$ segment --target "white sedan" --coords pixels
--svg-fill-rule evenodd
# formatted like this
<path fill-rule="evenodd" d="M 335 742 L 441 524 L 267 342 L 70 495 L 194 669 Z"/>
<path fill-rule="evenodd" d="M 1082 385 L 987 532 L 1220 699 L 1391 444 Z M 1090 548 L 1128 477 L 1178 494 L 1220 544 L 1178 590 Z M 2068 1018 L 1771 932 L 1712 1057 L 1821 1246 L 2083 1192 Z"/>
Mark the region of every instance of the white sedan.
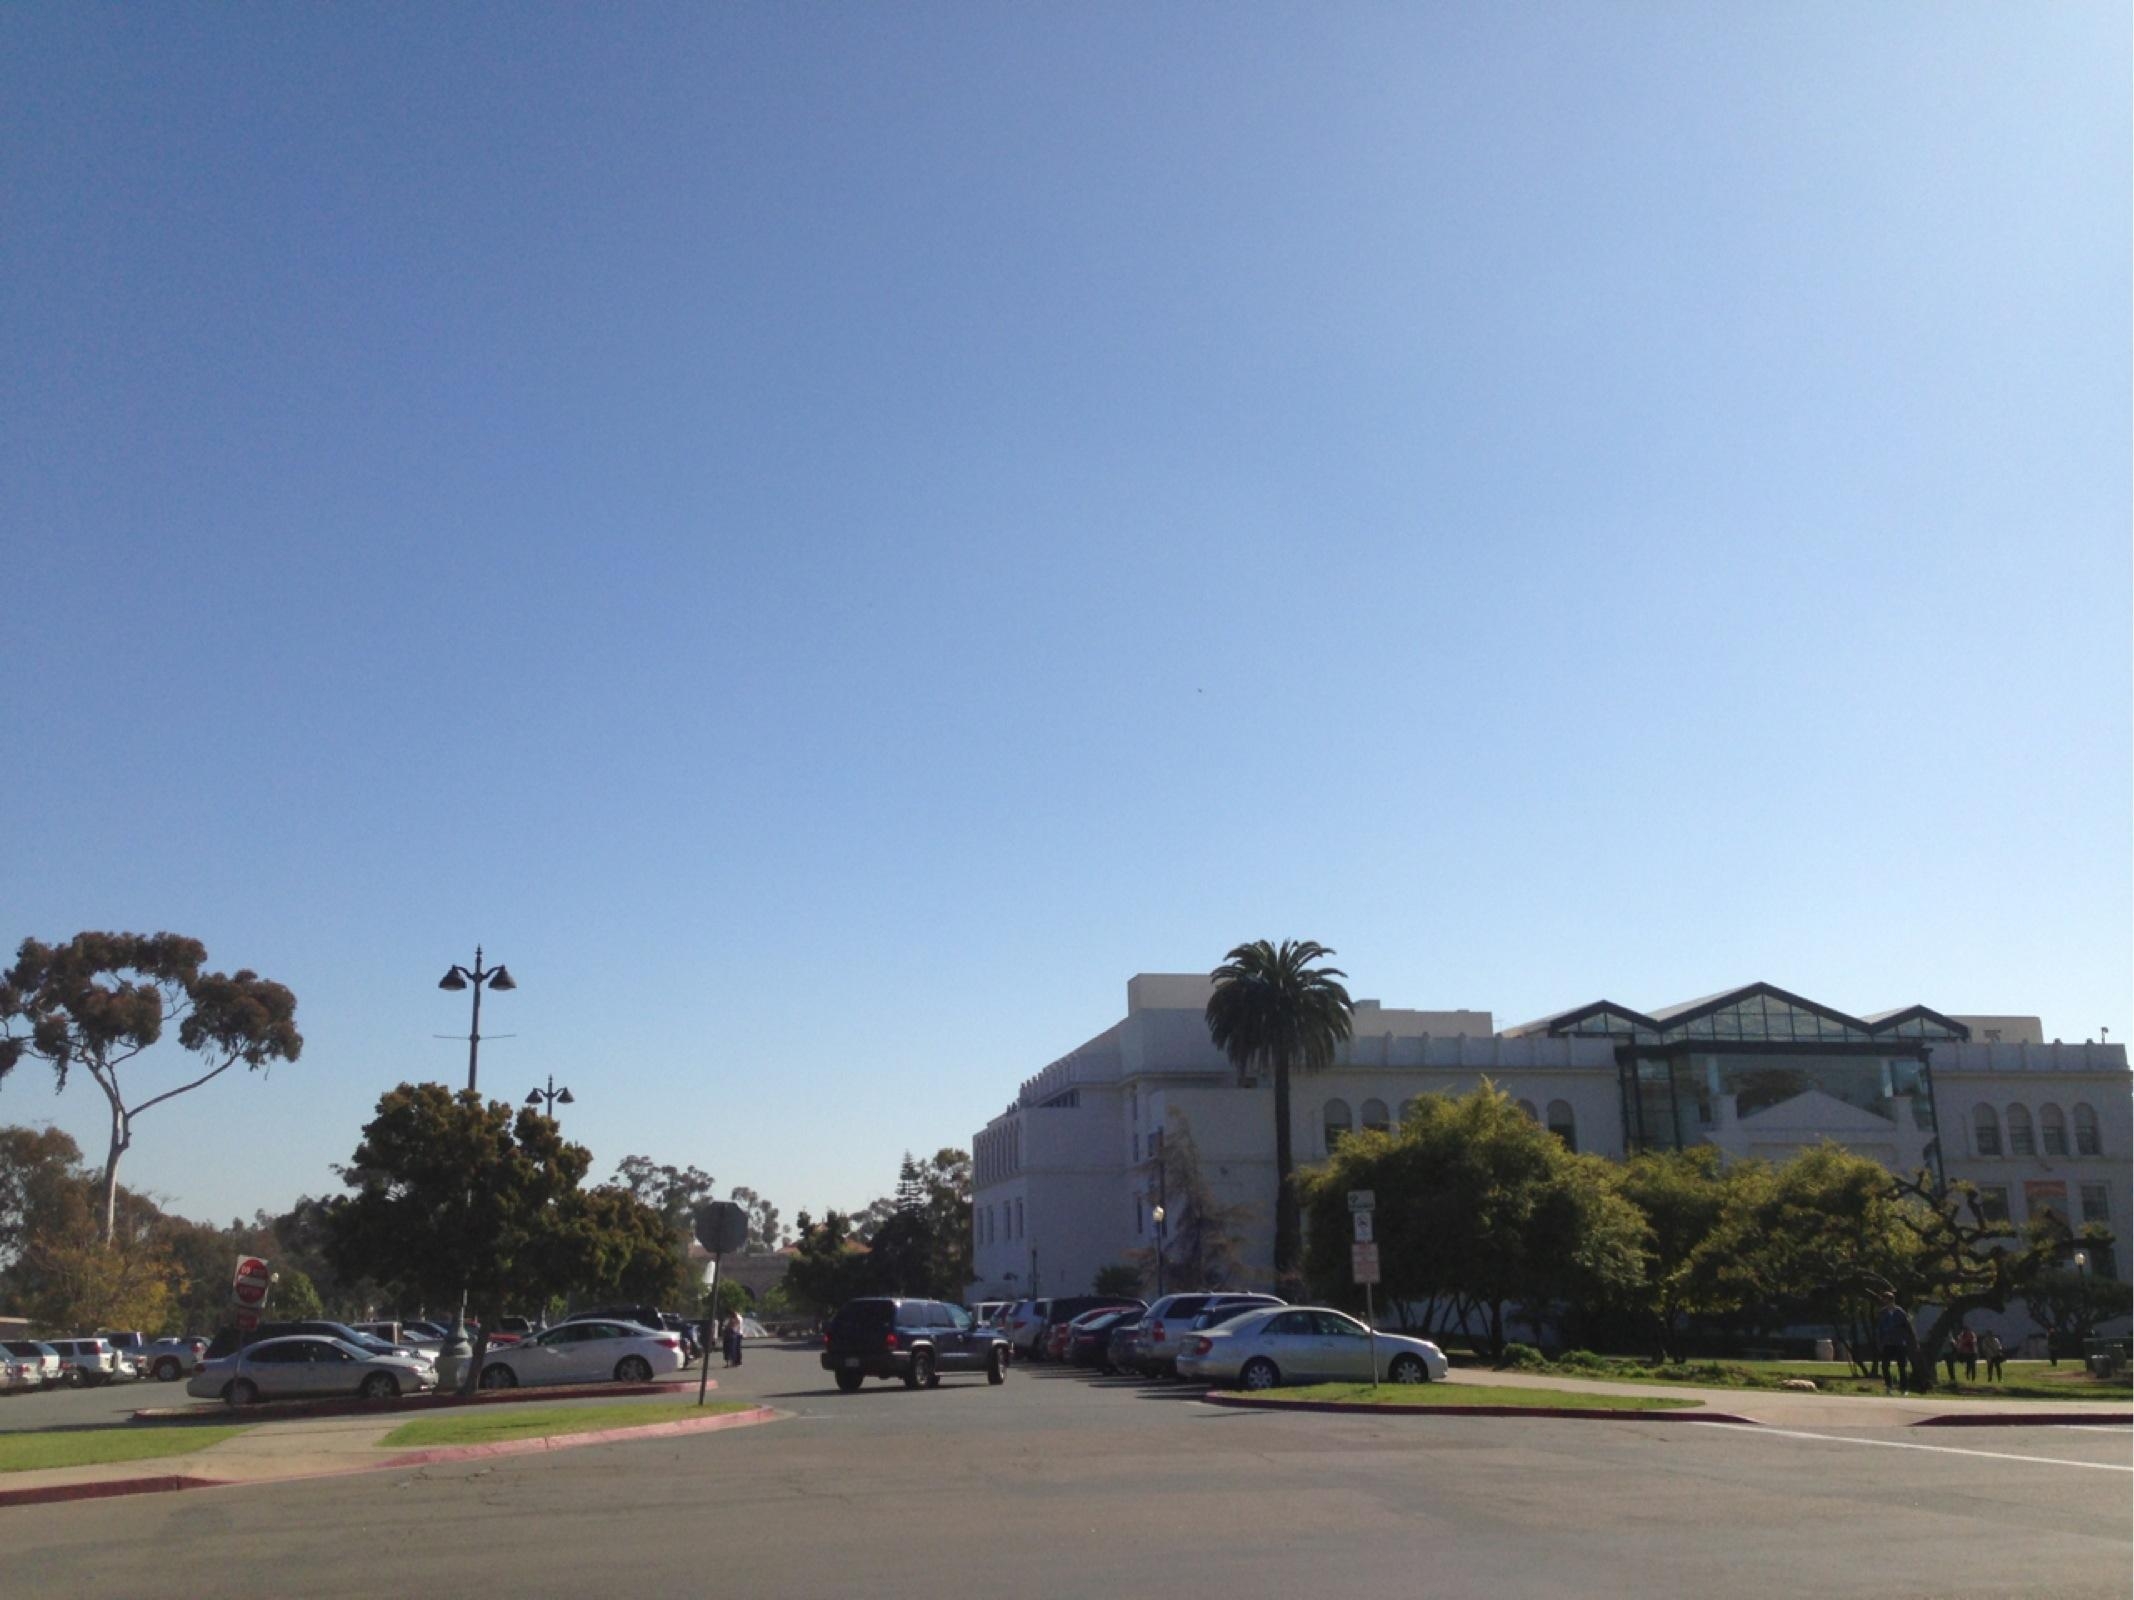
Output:
<path fill-rule="evenodd" d="M 1289 1384 L 1373 1381 L 1372 1332 L 1365 1324 L 1335 1309 L 1310 1307 L 1277 1307 L 1186 1336 L 1176 1363 L 1180 1378 L 1254 1390 Z M 1378 1380 L 1396 1383 L 1420 1383 L 1443 1380 L 1450 1365 L 1435 1343 L 1382 1331 L 1375 1335 Z"/>
<path fill-rule="evenodd" d="M 491 1348 L 478 1380 L 485 1389 L 612 1380 L 627 1383 L 646 1383 L 659 1374 L 677 1372 L 685 1365 L 680 1335 L 624 1322 L 590 1320 L 565 1323 L 516 1345 Z"/>

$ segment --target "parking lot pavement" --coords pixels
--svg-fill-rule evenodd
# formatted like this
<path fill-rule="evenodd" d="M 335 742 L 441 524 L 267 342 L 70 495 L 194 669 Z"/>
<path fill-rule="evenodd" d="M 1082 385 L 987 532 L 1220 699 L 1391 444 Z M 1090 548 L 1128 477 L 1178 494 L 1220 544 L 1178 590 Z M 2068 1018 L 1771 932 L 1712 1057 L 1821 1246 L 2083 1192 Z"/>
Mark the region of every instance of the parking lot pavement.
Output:
<path fill-rule="evenodd" d="M 1211 1409 L 1183 1388 L 1019 1366 L 1000 1389 L 960 1376 L 920 1393 L 877 1383 L 838 1395 L 808 1349 L 754 1348 L 739 1371 L 714 1370 L 722 1398 L 763 1400 L 792 1414 L 778 1427 L 285 1485 L 32 1509 L 7 1516 L 8 1572 L 26 1594 L 132 1595 L 248 1589 L 339 1597 L 449 1584 L 471 1594 L 746 1592 L 755 1600 L 786 1596 L 938 1596 L 1024 1573 L 1043 1594 L 1165 1586 L 1236 1597 L 1349 1591 L 1456 1597 L 1761 1596 L 2034 1595 L 2125 1600 L 2134 1545 L 2126 1512 L 2134 1470 L 2126 1431 L 2024 1426 L 1960 1438 L 1896 1428 L 1845 1433 L 1614 1421 L 1292 1415 Z"/>
<path fill-rule="evenodd" d="M 12 1392 L 0 1397 L 0 1431 L 105 1425 L 127 1420 L 134 1410 L 148 1406 L 182 1404 L 188 1400 L 183 1381 L 164 1383 L 151 1380 L 120 1381 L 94 1388 L 63 1387 L 31 1392 Z"/>

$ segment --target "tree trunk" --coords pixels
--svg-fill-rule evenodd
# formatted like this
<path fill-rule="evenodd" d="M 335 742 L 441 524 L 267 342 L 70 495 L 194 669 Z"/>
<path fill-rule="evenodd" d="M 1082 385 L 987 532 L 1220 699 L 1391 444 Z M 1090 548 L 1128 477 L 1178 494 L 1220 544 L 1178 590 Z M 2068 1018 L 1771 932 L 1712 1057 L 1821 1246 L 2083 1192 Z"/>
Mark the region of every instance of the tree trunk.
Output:
<path fill-rule="evenodd" d="M 115 1235 L 115 1208 L 118 1166 L 121 1158 L 130 1145 L 130 1131 L 124 1111 L 114 1101 L 111 1114 L 111 1133 L 106 1165 L 100 1179 L 101 1195 L 101 1241 L 108 1246 L 113 1242 Z"/>
<path fill-rule="evenodd" d="M 1279 1055 L 1274 1062 L 1275 1134 L 1275 1154 L 1277 1170 L 1277 1189 L 1275 1209 L 1274 1268 L 1277 1287 L 1285 1292 L 1294 1286 L 1299 1229 L 1298 1208 L 1292 1184 L 1293 1146 L 1291 1127 L 1291 1072 L 1287 1058 Z"/>

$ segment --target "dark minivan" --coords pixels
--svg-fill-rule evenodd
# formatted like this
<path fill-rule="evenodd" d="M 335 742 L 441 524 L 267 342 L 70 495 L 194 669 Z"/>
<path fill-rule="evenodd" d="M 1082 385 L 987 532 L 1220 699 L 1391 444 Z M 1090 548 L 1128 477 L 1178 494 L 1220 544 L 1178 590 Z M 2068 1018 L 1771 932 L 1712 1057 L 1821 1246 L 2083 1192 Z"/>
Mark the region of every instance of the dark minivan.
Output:
<path fill-rule="evenodd" d="M 824 1336 L 823 1368 L 834 1373 L 839 1390 L 854 1393 L 866 1377 L 899 1378 L 907 1388 L 935 1387 L 944 1373 L 982 1371 L 993 1385 L 1006 1381 L 1007 1341 L 996 1329 L 979 1325 L 964 1307 L 930 1300 L 896 1297 L 871 1297 L 850 1301 L 835 1314 Z"/>

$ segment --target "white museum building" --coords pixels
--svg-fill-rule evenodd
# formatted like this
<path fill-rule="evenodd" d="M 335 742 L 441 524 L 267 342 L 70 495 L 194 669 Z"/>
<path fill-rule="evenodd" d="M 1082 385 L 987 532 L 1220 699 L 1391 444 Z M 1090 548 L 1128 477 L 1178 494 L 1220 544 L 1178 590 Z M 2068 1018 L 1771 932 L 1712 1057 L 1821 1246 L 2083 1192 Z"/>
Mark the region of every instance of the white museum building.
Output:
<path fill-rule="evenodd" d="M 2100 1220 L 2125 1234 L 2130 1191 L 2130 1074 L 2124 1044 L 2047 1040 L 2038 1017 L 1947 1013 L 1918 1005 L 1860 1016 L 1760 983 L 1651 1012 L 1601 1000 L 1498 1032 L 1488 1011 L 1421 1011 L 1356 1001 L 1352 1035 L 1327 1071 L 1292 1078 L 1292 1140 L 1299 1167 L 1323 1158 L 1348 1129 L 1391 1125 L 1414 1095 L 1469 1092 L 1486 1077 L 1576 1148 L 1611 1157 L 1705 1141 L 1733 1156 L 1777 1158 L 1826 1137 L 1905 1172 L 1921 1167 L 1978 1184 L 1985 1202 L 2018 1224 L 2049 1211 L 2071 1224 Z M 1263 1288 L 1271 1277 L 1274 1146 L 1271 1084 L 1244 1084 L 1210 1040 L 1202 1015 L 1212 987 L 1206 975 L 1143 973 L 1128 980 L 1126 1016 L 1033 1075 L 974 1139 L 974 1299 L 1088 1292 L 1096 1271 L 1154 1245 L 1152 1135 L 1188 1128 L 1215 1200 L 1243 1208 L 1246 1280 Z"/>

